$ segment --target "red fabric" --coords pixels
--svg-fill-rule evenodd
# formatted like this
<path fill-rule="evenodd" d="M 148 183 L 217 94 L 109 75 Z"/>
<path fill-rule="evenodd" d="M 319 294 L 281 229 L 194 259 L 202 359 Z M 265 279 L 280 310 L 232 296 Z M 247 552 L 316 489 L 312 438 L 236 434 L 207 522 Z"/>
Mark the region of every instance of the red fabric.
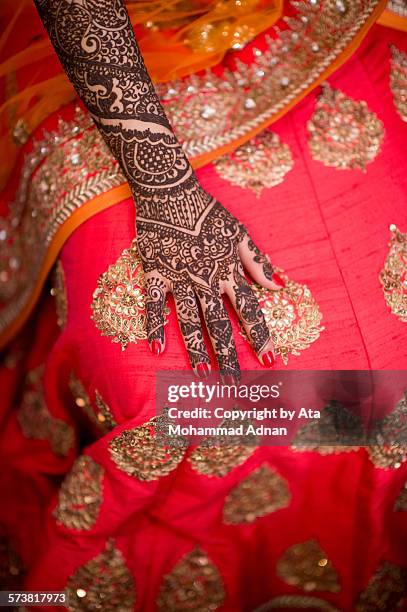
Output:
<path fill-rule="evenodd" d="M 118 470 L 109 456 L 108 443 L 119 432 L 145 422 L 155 414 L 154 382 L 157 369 L 189 368 L 177 327 L 173 306 L 166 330 L 166 348 L 162 357 L 153 357 L 145 340 L 122 350 L 98 332 L 90 317 L 90 306 L 98 277 L 129 247 L 134 234 L 134 207 L 129 199 L 97 215 L 75 231 L 62 250 L 61 259 L 66 278 L 69 310 L 67 327 L 59 335 L 46 297 L 25 333 L 34 332 L 28 356 L 14 372 L 0 371 L 5 388 L 1 436 L 3 461 L 0 486 L 5 493 L 0 511 L 0 520 L 29 569 L 24 589 L 63 589 L 69 576 L 82 564 L 102 552 L 107 537 L 113 536 L 133 575 L 137 592 L 136 610 L 151 611 L 162 579 L 183 555 L 199 544 L 221 573 L 227 595 L 223 611 L 252 610 L 272 597 L 299 592 L 276 575 L 276 562 L 286 547 L 315 537 L 339 573 L 340 593 L 316 593 L 344 612 L 353 612 L 357 598 L 382 559 L 404 566 L 407 540 L 405 513 L 393 513 L 394 502 L 406 478 L 406 463 L 397 470 L 374 467 L 365 450 L 326 456 L 311 452 L 298 454 L 287 448 L 260 447 L 246 462 L 222 478 L 198 475 L 185 460 L 168 476 L 150 483 L 140 482 Z M 387 253 L 390 222 L 407 232 L 405 150 L 406 128 L 394 108 L 388 81 L 390 39 L 402 46 L 401 35 L 376 26 L 356 55 L 329 82 L 355 99 L 363 99 L 385 124 L 386 133 L 381 153 L 366 171 L 337 171 L 311 159 L 308 149 L 305 125 L 314 110 L 316 94 L 311 95 L 272 128 L 290 146 L 296 164 L 281 185 L 263 192 L 261 199 L 222 180 L 211 164 L 198 172 L 201 183 L 247 226 L 256 241 L 291 278 L 308 285 L 321 308 L 326 329 L 315 343 L 284 366 L 278 360 L 277 369 L 404 369 L 407 365 L 405 327 L 386 307 L 378 277 Z M 105 468 L 103 502 L 97 524 L 89 531 L 77 532 L 57 525 L 52 515 L 61 478 L 78 453 L 84 452 Z M 46 442 L 24 439 L 16 419 L 15 408 L 19 406 L 19 383 L 24 372 L 45 361 L 45 398 L 50 412 L 75 427 L 78 445 L 66 458 L 56 459 Z M 292 499 L 290 505 L 251 524 L 237 527 L 222 524 L 221 513 L 226 493 L 264 461 L 274 468 L 288 481 Z M 113 432 L 98 439 L 81 425 L 68 390 L 68 379 L 73 369 L 93 399 L 97 388 L 119 423 Z M 261 369 L 260 364 L 235 327 L 238 352 L 243 369 Z"/>

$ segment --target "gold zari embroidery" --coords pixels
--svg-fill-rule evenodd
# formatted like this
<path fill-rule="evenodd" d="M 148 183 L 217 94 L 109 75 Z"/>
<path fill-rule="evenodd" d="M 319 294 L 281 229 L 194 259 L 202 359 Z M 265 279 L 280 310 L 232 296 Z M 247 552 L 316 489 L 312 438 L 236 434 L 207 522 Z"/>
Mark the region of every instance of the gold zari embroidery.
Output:
<path fill-rule="evenodd" d="M 309 540 L 305 542 L 296 544 L 288 548 L 278 561 L 277 566 L 277 572 L 279 576 L 289 584 L 300 588 L 306 591 L 312 591 L 317 590 L 334 592 L 335 593 L 339 591 L 338 575 L 332 564 L 324 552 L 315 540 Z"/>
<path fill-rule="evenodd" d="M 134 240 L 130 248 L 123 251 L 116 263 L 111 265 L 108 269 L 98 280 L 98 285 L 93 295 L 92 308 L 93 313 L 92 318 L 103 336 L 111 337 L 113 342 L 120 343 L 123 351 L 129 343 L 136 343 L 147 338 L 144 296 L 144 274 L 140 257 L 138 252 L 136 239 Z M 169 315 L 169 309 L 165 308 L 165 314 Z"/>
<path fill-rule="evenodd" d="M 288 609 L 290 611 L 300 609 L 302 608 L 307 610 L 308 612 L 312 611 L 329 612 L 341 612 L 329 603 L 320 598 L 310 596 L 298 595 L 284 595 L 275 598 L 255 609 L 253 612 L 266 612 L 272 610 Z"/>
<path fill-rule="evenodd" d="M 83 530 L 90 530 L 97 520 L 102 500 L 102 484 L 104 473 L 104 469 L 89 456 L 83 455 L 76 460 L 61 486 L 59 493 L 58 504 L 53 513 L 56 519 L 57 523 L 61 524 L 70 529 Z"/>
<path fill-rule="evenodd" d="M 331 88 L 328 84 L 324 84 L 322 93 L 317 100 L 316 109 L 307 125 L 309 136 L 308 142 L 312 157 L 327 166 L 331 166 L 341 169 L 360 169 L 365 170 L 366 165 L 374 160 L 378 153 L 384 136 L 384 130 L 382 122 L 368 108 L 366 102 L 353 100 L 339 90 Z"/>
<path fill-rule="evenodd" d="M 383 268 L 379 277 L 383 290 L 385 302 L 392 312 L 403 322 L 407 322 L 407 235 L 400 232 L 394 224 L 390 225 L 391 239 L 389 243 L 389 251 Z"/>
<path fill-rule="evenodd" d="M 394 508 L 395 511 L 407 511 L 407 481 L 402 488 L 396 501 Z"/>
<path fill-rule="evenodd" d="M 398 610 L 397 604 L 407 595 L 407 570 L 389 562 L 385 561 L 379 567 L 358 600 L 356 607 L 356 612 L 368 612 Z"/>
<path fill-rule="evenodd" d="M 284 364 L 287 364 L 290 355 L 298 355 L 318 339 L 324 328 L 321 324 L 322 316 L 317 303 L 307 286 L 288 279 L 278 268 L 274 269 L 285 280 L 286 286 L 278 291 L 271 291 L 254 284 L 252 287 L 261 307 L 273 341 L 275 353 L 280 356 Z"/>
<path fill-rule="evenodd" d="M 398 113 L 403 121 L 407 121 L 407 54 L 403 52 L 394 45 L 391 45 L 391 52 L 392 56 L 391 61 L 390 82 L 390 86 L 393 96 L 394 103 Z M 407 15 L 407 5 L 406 7 L 406 17 Z"/>
<path fill-rule="evenodd" d="M 237 466 L 245 462 L 252 454 L 256 449 L 255 445 L 259 442 L 256 436 L 244 436 L 244 440 L 240 435 L 230 435 L 226 436 L 212 436 L 204 439 L 198 447 L 193 450 L 188 459 L 193 469 L 200 474 L 210 476 L 223 477 Z M 231 428 L 236 427 L 236 421 L 230 420 L 225 420 L 221 423 L 220 427 Z M 245 428 L 251 423 L 248 421 L 243 420 L 238 422 Z"/>
<path fill-rule="evenodd" d="M 109 407 L 103 399 L 101 395 L 98 390 L 95 390 L 95 401 L 98 411 L 96 414 L 96 418 L 100 427 L 105 433 L 113 429 L 117 424 Z"/>
<path fill-rule="evenodd" d="M 407 459 L 407 446 L 405 442 L 407 439 L 407 397 L 405 396 L 398 402 L 393 411 L 382 419 L 377 420 L 373 425 L 372 438 L 373 443 L 367 449 L 370 458 L 376 467 L 398 469 Z"/>
<path fill-rule="evenodd" d="M 181 559 L 170 573 L 164 576 L 157 600 L 157 608 L 166 612 L 178 612 L 192 610 L 199 612 L 210 612 L 217 609 L 224 603 L 225 593 L 221 577 L 218 570 L 203 551 L 197 548 Z"/>
<path fill-rule="evenodd" d="M 43 393 L 42 383 L 43 367 L 42 366 L 30 371 L 27 376 L 21 406 L 18 411 L 17 418 L 23 433 L 26 437 L 38 440 L 47 440 L 55 454 L 61 456 L 66 456 L 74 444 L 74 430 L 69 424 L 62 420 L 51 415 L 46 405 Z"/>
<path fill-rule="evenodd" d="M 176 468 L 183 458 L 185 453 L 185 443 L 179 439 L 179 444 L 167 445 L 158 435 L 161 429 L 165 429 L 164 422 L 165 417 L 160 415 L 137 427 L 125 430 L 111 440 L 109 446 L 111 457 L 117 467 L 126 473 L 142 481 L 151 481 L 167 475 Z"/>
<path fill-rule="evenodd" d="M 249 523 L 259 518 L 288 506 L 291 498 L 287 481 L 281 477 L 281 475 L 271 469 L 268 465 L 264 464 L 252 472 L 232 489 L 226 498 L 223 511 L 223 521 L 227 524 L 234 524 Z"/>
<path fill-rule="evenodd" d="M 237 148 L 234 152 L 224 156 L 215 161 L 215 167 L 218 173 L 222 178 L 231 182 L 231 184 L 250 189 L 259 197 L 263 189 L 270 188 L 282 182 L 285 176 L 293 167 L 293 159 L 288 145 L 281 143 L 278 135 L 270 131 L 265 130 L 247 143 Z"/>
<path fill-rule="evenodd" d="M 69 612 L 90 612 L 96 610 L 103 610 L 103 612 L 133 612 L 135 603 L 135 590 L 133 577 L 126 565 L 123 555 L 114 545 L 113 539 L 109 539 L 103 552 L 83 565 L 69 578 L 65 591 L 69 599 Z"/>
<path fill-rule="evenodd" d="M 65 275 L 61 261 L 59 259 L 54 269 L 53 280 L 53 286 L 50 293 L 55 297 L 56 310 L 57 316 L 57 322 L 59 327 L 64 328 L 66 324 L 67 320 L 68 307 L 65 280 Z"/>
<path fill-rule="evenodd" d="M 95 398 L 96 410 L 95 410 L 82 382 L 76 376 L 73 371 L 70 376 L 69 385 L 70 389 L 76 404 L 86 415 L 91 422 L 96 425 L 101 432 L 106 433 L 113 429 L 117 424 L 109 407 L 103 399 L 98 390 L 95 390 Z"/>

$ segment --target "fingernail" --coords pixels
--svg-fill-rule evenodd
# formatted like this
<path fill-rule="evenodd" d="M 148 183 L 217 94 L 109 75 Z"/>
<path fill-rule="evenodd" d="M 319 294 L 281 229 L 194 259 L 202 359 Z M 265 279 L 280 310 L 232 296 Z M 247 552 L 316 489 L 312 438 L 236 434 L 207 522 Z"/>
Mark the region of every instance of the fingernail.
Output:
<path fill-rule="evenodd" d="M 285 287 L 285 281 L 276 273 L 275 272 L 272 276 L 271 280 L 276 284 L 281 287 Z"/>
<path fill-rule="evenodd" d="M 158 356 L 161 352 L 161 345 L 160 341 L 156 340 L 153 340 L 151 344 L 151 349 L 154 355 Z"/>
<path fill-rule="evenodd" d="M 232 375 L 221 375 L 221 380 L 223 385 L 237 385 L 238 381 L 237 378 Z"/>
<path fill-rule="evenodd" d="M 209 376 L 209 369 L 208 364 L 204 362 L 201 362 L 196 365 L 196 369 L 198 376 L 205 379 L 206 378 Z"/>
<path fill-rule="evenodd" d="M 262 361 L 264 365 L 265 366 L 269 368 L 273 367 L 275 360 L 272 352 L 270 351 L 269 351 L 262 356 Z"/>

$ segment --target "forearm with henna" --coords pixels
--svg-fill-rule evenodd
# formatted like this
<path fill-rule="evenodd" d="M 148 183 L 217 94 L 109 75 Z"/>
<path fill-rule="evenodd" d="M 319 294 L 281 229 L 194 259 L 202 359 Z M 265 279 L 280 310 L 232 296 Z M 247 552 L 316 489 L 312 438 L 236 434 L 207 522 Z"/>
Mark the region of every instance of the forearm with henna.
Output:
<path fill-rule="evenodd" d="M 199 308 L 200 304 L 222 374 L 238 375 L 239 366 L 230 323 L 221 298 L 221 292 L 228 293 L 241 318 L 255 351 L 260 354 L 269 343 L 269 334 L 257 302 L 245 278 L 239 254 L 243 244 L 249 252 L 256 249 L 243 226 L 220 204 L 202 188 L 169 123 L 152 84 L 136 41 L 129 17 L 122 0 L 34 0 L 63 67 L 127 178 L 137 204 L 137 239 L 146 277 L 147 332 L 150 344 L 157 354 L 164 348 L 164 314 L 165 298 L 168 291 L 173 293 L 181 330 L 192 367 L 199 372 L 206 371 L 210 361 L 203 338 Z M 269 265 L 259 251 L 255 257 L 263 257 L 265 278 L 270 278 Z"/>

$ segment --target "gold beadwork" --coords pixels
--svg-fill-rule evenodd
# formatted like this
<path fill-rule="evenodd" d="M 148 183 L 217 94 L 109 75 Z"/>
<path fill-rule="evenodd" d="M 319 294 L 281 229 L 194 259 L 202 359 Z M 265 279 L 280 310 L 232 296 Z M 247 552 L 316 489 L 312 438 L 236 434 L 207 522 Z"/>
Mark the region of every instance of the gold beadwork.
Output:
<path fill-rule="evenodd" d="M 179 612 L 191 610 L 198 612 L 210 612 L 217 609 L 224 603 L 225 591 L 219 571 L 202 550 L 198 547 L 180 559 L 169 574 L 164 575 L 156 603 L 159 610 L 167 612 Z"/>
<path fill-rule="evenodd" d="M 230 435 L 226 436 L 212 436 L 203 440 L 200 445 L 193 450 L 189 456 L 188 459 L 193 469 L 200 474 L 211 476 L 222 477 L 226 475 L 237 466 L 243 463 L 253 454 L 257 447 L 256 444 L 259 440 L 254 436 L 245 436 L 243 440 L 240 435 Z M 231 428 L 236 426 L 236 421 L 225 419 L 221 424 L 222 427 Z M 238 422 L 245 428 L 251 422 L 243 420 Z"/>
<path fill-rule="evenodd" d="M 21 405 L 17 413 L 17 419 L 24 435 L 28 438 L 39 440 L 47 440 L 55 454 L 59 456 L 66 456 L 74 445 L 74 430 L 69 424 L 62 420 L 51 415 L 46 405 L 43 393 L 42 379 L 44 368 L 41 366 L 29 372 L 26 378 Z"/>
<path fill-rule="evenodd" d="M 122 553 L 115 547 L 113 539 L 109 539 L 104 551 L 77 569 L 75 573 L 69 578 L 65 589 L 69 602 L 69 612 L 89 612 L 95 610 L 103 610 L 103 612 L 133 612 L 135 603 L 135 588 L 133 578 L 126 564 Z"/>
<path fill-rule="evenodd" d="M 93 460 L 90 456 L 83 455 L 77 458 L 62 484 L 59 491 L 58 504 L 53 513 L 56 519 L 57 523 L 61 524 L 70 529 L 83 530 L 90 530 L 97 520 L 102 500 L 102 486 L 104 471 L 102 467 Z"/>
<path fill-rule="evenodd" d="M 385 261 L 384 266 L 379 276 L 383 291 L 385 301 L 390 310 L 394 314 L 403 322 L 407 322 L 407 235 L 400 232 L 394 224 L 390 225 L 391 237 L 389 244 L 389 251 Z"/>
<path fill-rule="evenodd" d="M 253 612 L 266 612 L 273 610 L 287 609 L 290 611 L 303 608 L 309 611 L 332 612 L 340 612 L 339 610 L 323 599 L 317 597 L 302 595 L 282 595 L 274 598 L 254 610 Z"/>
<path fill-rule="evenodd" d="M 55 301 L 57 317 L 57 323 L 60 328 L 64 328 L 66 326 L 68 310 L 67 295 L 65 281 L 65 275 L 61 261 L 59 259 L 54 267 L 53 282 L 53 286 L 50 293 L 55 297 Z"/>
<path fill-rule="evenodd" d="M 394 509 L 396 511 L 407 511 L 407 482 L 405 482 L 400 492 L 395 504 Z"/>
<path fill-rule="evenodd" d="M 407 429 L 407 398 L 405 395 L 396 405 L 393 411 L 385 417 L 374 422 L 372 426 L 372 443 L 367 447 L 367 451 L 371 460 L 377 468 L 385 468 L 398 469 L 407 459 L 407 445 L 405 444 Z"/>
<path fill-rule="evenodd" d="M 353 100 L 345 95 L 342 91 L 332 88 L 327 84 L 323 84 L 322 93 L 317 100 L 315 112 L 307 124 L 309 135 L 308 143 L 312 157 L 327 166 L 332 166 L 339 169 L 358 169 L 365 170 L 367 164 L 373 161 L 379 152 L 384 135 L 383 125 L 376 115 L 368 109 L 366 102 Z"/>
<path fill-rule="evenodd" d="M 0 331 L 4 330 L 20 313 L 31 295 L 48 248 L 60 227 L 74 212 L 89 200 L 115 186 L 125 182 L 116 162 L 89 116 L 78 108 L 72 121 L 59 120 L 57 130 L 50 132 L 45 132 L 42 139 L 33 142 L 32 150 L 24 157 L 19 184 L 15 198 L 11 204 L 8 216 L 0 220 L 0 307 Z"/>
<path fill-rule="evenodd" d="M 185 441 L 179 440 L 179 444 L 169 445 L 159 438 L 160 431 L 165 428 L 164 424 L 165 416 L 160 415 L 135 428 L 124 430 L 110 441 L 109 448 L 112 460 L 119 469 L 141 481 L 152 481 L 167 475 L 176 468 L 183 458 L 185 453 Z"/>
<path fill-rule="evenodd" d="M 398 603 L 407 595 L 407 570 L 384 560 L 380 565 L 359 598 L 356 605 L 356 612 L 368 612 L 377 610 L 388 611 L 392 610 L 396 611 Z"/>
<path fill-rule="evenodd" d="M 315 539 L 310 540 L 290 546 L 282 555 L 277 564 L 277 573 L 287 583 L 307 591 L 312 591 L 316 590 L 327 591 L 336 593 L 340 590 L 337 573 L 332 564 Z"/>
<path fill-rule="evenodd" d="M 394 45 L 390 47 L 392 56 L 391 60 L 390 81 L 390 86 L 393 96 L 393 101 L 398 113 L 403 121 L 407 121 L 407 54 L 399 49 Z M 406 17 L 407 15 L 407 6 L 406 8 Z"/>
<path fill-rule="evenodd" d="M 106 433 L 114 428 L 117 424 L 109 407 L 103 399 L 101 395 L 98 390 L 95 390 L 95 401 L 98 411 L 96 415 L 96 418 L 101 429 Z"/>
<path fill-rule="evenodd" d="M 283 363 L 287 364 L 290 355 L 298 355 L 318 339 L 324 328 L 321 324 L 322 316 L 317 303 L 307 286 L 291 280 L 278 268 L 274 269 L 285 280 L 286 286 L 278 291 L 271 291 L 253 283 L 252 288 L 258 300 L 263 313 L 273 341 L 275 354 L 280 355 Z"/>
<path fill-rule="evenodd" d="M 298 429 L 292 442 L 291 447 L 294 451 L 312 451 L 317 452 L 322 455 L 334 454 L 358 450 L 365 440 L 362 424 L 360 417 L 344 407 L 337 401 L 332 401 L 322 409 L 320 419 L 314 420 Z"/>
<path fill-rule="evenodd" d="M 215 161 L 215 167 L 218 173 L 222 178 L 231 182 L 231 184 L 250 189 L 259 197 L 263 189 L 272 187 L 282 182 L 285 176 L 293 168 L 293 159 L 288 145 L 281 143 L 278 135 L 270 131 L 265 130 L 231 153 L 221 157 Z"/>
<path fill-rule="evenodd" d="M 111 337 L 113 342 L 120 343 L 123 351 L 129 343 L 136 343 L 147 338 L 144 296 L 144 274 L 140 257 L 138 252 L 136 239 L 129 249 L 125 249 L 115 264 L 110 265 L 108 270 L 99 277 L 97 288 L 94 293 L 91 307 L 93 312 L 92 319 L 103 336 Z"/>
<path fill-rule="evenodd" d="M 289 505 L 291 498 L 287 481 L 277 472 L 272 470 L 266 463 L 252 472 L 231 490 L 226 498 L 223 511 L 223 521 L 227 524 L 235 524 L 250 523 L 261 517 L 276 511 Z"/>

